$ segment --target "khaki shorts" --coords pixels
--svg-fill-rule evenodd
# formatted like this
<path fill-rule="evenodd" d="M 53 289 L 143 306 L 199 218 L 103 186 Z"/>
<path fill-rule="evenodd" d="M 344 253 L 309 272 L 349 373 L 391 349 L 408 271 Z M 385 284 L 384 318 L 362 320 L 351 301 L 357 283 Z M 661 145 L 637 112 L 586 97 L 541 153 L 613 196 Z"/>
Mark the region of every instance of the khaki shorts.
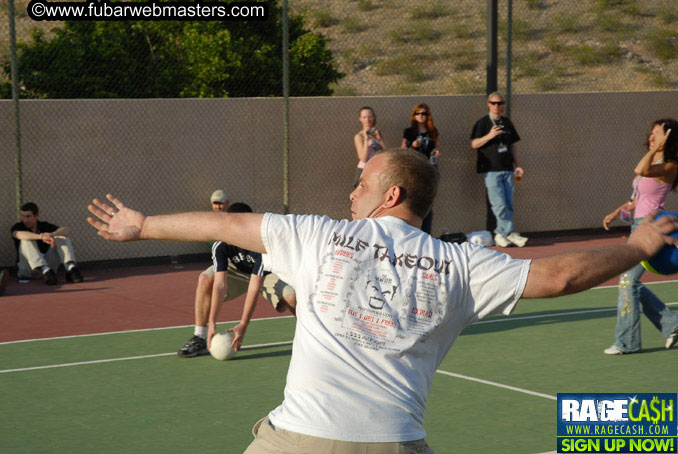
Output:
<path fill-rule="evenodd" d="M 255 438 L 243 454 L 315 454 L 322 453 L 345 454 L 433 454 L 433 450 L 428 446 L 424 439 L 404 442 L 349 442 L 332 440 L 305 435 L 275 427 L 269 420 L 267 416 L 258 421 L 253 427 L 252 432 Z"/>
<path fill-rule="evenodd" d="M 277 312 L 283 312 L 288 308 L 283 299 L 295 293 L 295 291 L 291 286 L 280 279 L 276 274 L 271 273 L 266 275 L 261 289 L 261 293 L 272 305 Z"/>
<path fill-rule="evenodd" d="M 283 312 L 288 308 L 282 299 L 295 293 L 295 290 L 289 285 L 280 279 L 276 274 L 271 273 L 265 276 L 261 289 L 262 296 L 271 303 L 274 309 L 278 312 Z M 228 281 L 227 293 L 223 300 L 226 301 L 239 297 L 247 292 L 249 284 L 249 276 L 238 270 L 229 260 L 227 277 Z M 214 266 L 211 266 L 201 273 L 214 278 Z"/>

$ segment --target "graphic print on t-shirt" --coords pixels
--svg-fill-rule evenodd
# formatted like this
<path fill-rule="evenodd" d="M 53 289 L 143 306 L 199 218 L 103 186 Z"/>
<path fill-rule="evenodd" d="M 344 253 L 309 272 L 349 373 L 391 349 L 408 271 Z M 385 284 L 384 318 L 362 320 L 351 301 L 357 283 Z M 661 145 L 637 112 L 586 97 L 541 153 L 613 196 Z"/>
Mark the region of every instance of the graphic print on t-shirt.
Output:
<path fill-rule="evenodd" d="M 398 335 L 401 328 L 398 318 L 398 307 L 407 306 L 407 301 L 403 294 L 399 276 L 395 272 L 390 263 L 381 261 L 377 259 L 370 259 L 359 263 L 352 271 L 350 278 L 351 295 L 345 299 L 344 313 L 340 332 L 335 333 L 347 336 L 356 345 L 364 348 L 392 350 L 393 343 Z"/>
<path fill-rule="evenodd" d="M 423 343 L 434 329 L 441 324 L 444 319 L 449 299 L 448 289 L 450 286 L 446 285 L 447 276 L 436 273 L 422 272 L 420 271 L 409 277 L 404 289 L 405 294 L 410 295 L 411 305 L 401 308 L 407 313 L 401 312 L 401 322 L 408 333 L 421 336 Z"/>
<path fill-rule="evenodd" d="M 448 274 L 439 272 L 446 269 L 431 259 L 424 257 L 408 260 L 389 259 L 382 254 L 384 247 L 375 247 L 357 251 L 338 248 L 321 259 L 313 292 L 310 297 L 309 310 L 321 318 L 329 317 L 334 323 L 328 321 L 328 327 L 332 325 L 335 336 L 349 339 L 357 347 L 372 350 L 398 351 L 403 347 L 398 343 L 405 339 L 408 344 L 418 339 L 423 342 L 443 321 L 448 293 L 447 284 Z"/>

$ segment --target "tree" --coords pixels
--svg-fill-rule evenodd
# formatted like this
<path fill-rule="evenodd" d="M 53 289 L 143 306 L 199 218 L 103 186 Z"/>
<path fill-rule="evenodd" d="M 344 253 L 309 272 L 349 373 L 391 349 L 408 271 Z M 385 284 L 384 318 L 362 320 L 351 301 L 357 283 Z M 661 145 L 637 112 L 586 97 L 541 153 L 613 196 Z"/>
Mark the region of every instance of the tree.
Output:
<path fill-rule="evenodd" d="M 19 72 L 24 98 L 131 98 L 281 96 L 282 92 L 281 10 L 273 0 L 266 0 L 270 17 L 265 21 L 127 22 L 98 22 L 66 21 L 62 28 L 53 29 L 54 35 L 50 40 L 40 31 L 34 31 L 31 42 L 19 44 Z M 308 31 L 300 17 L 290 17 L 290 91 L 293 96 L 331 95 L 329 85 L 342 77 L 322 36 Z M 9 74 L 10 69 L 7 63 L 4 71 Z"/>

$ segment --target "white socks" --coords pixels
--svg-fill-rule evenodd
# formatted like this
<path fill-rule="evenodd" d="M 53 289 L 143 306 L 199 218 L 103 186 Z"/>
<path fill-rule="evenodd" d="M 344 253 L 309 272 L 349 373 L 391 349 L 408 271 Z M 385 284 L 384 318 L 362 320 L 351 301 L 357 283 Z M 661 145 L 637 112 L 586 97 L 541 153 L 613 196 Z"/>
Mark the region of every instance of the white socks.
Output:
<path fill-rule="evenodd" d="M 65 268 L 67 272 L 70 272 L 72 268 L 74 268 L 76 266 L 75 262 L 69 262 L 65 264 Z M 42 266 L 41 270 L 43 274 L 44 274 L 51 270 L 51 268 L 47 265 L 43 266 Z M 206 338 L 206 333 L 205 336 Z"/>
<path fill-rule="evenodd" d="M 194 331 L 194 335 L 195 335 L 203 339 L 206 339 L 208 329 L 207 326 L 195 326 Z"/>

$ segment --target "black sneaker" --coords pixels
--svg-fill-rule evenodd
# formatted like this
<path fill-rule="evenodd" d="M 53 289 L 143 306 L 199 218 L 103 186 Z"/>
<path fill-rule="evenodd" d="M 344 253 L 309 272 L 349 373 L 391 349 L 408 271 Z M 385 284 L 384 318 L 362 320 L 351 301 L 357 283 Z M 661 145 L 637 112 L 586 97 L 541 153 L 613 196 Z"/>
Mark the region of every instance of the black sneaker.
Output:
<path fill-rule="evenodd" d="M 83 281 L 83 279 L 77 267 L 72 267 L 71 270 L 66 272 L 66 275 L 67 281 L 74 283 L 78 283 Z"/>
<path fill-rule="evenodd" d="M 189 339 L 189 340 L 177 353 L 179 356 L 189 358 L 187 357 L 192 357 L 205 355 L 209 354 L 207 347 L 206 340 L 198 336 L 195 335 Z"/>
<path fill-rule="evenodd" d="M 43 276 L 47 285 L 56 285 L 58 282 L 57 277 L 54 271 L 50 269 L 42 274 L 44 275 Z"/>

